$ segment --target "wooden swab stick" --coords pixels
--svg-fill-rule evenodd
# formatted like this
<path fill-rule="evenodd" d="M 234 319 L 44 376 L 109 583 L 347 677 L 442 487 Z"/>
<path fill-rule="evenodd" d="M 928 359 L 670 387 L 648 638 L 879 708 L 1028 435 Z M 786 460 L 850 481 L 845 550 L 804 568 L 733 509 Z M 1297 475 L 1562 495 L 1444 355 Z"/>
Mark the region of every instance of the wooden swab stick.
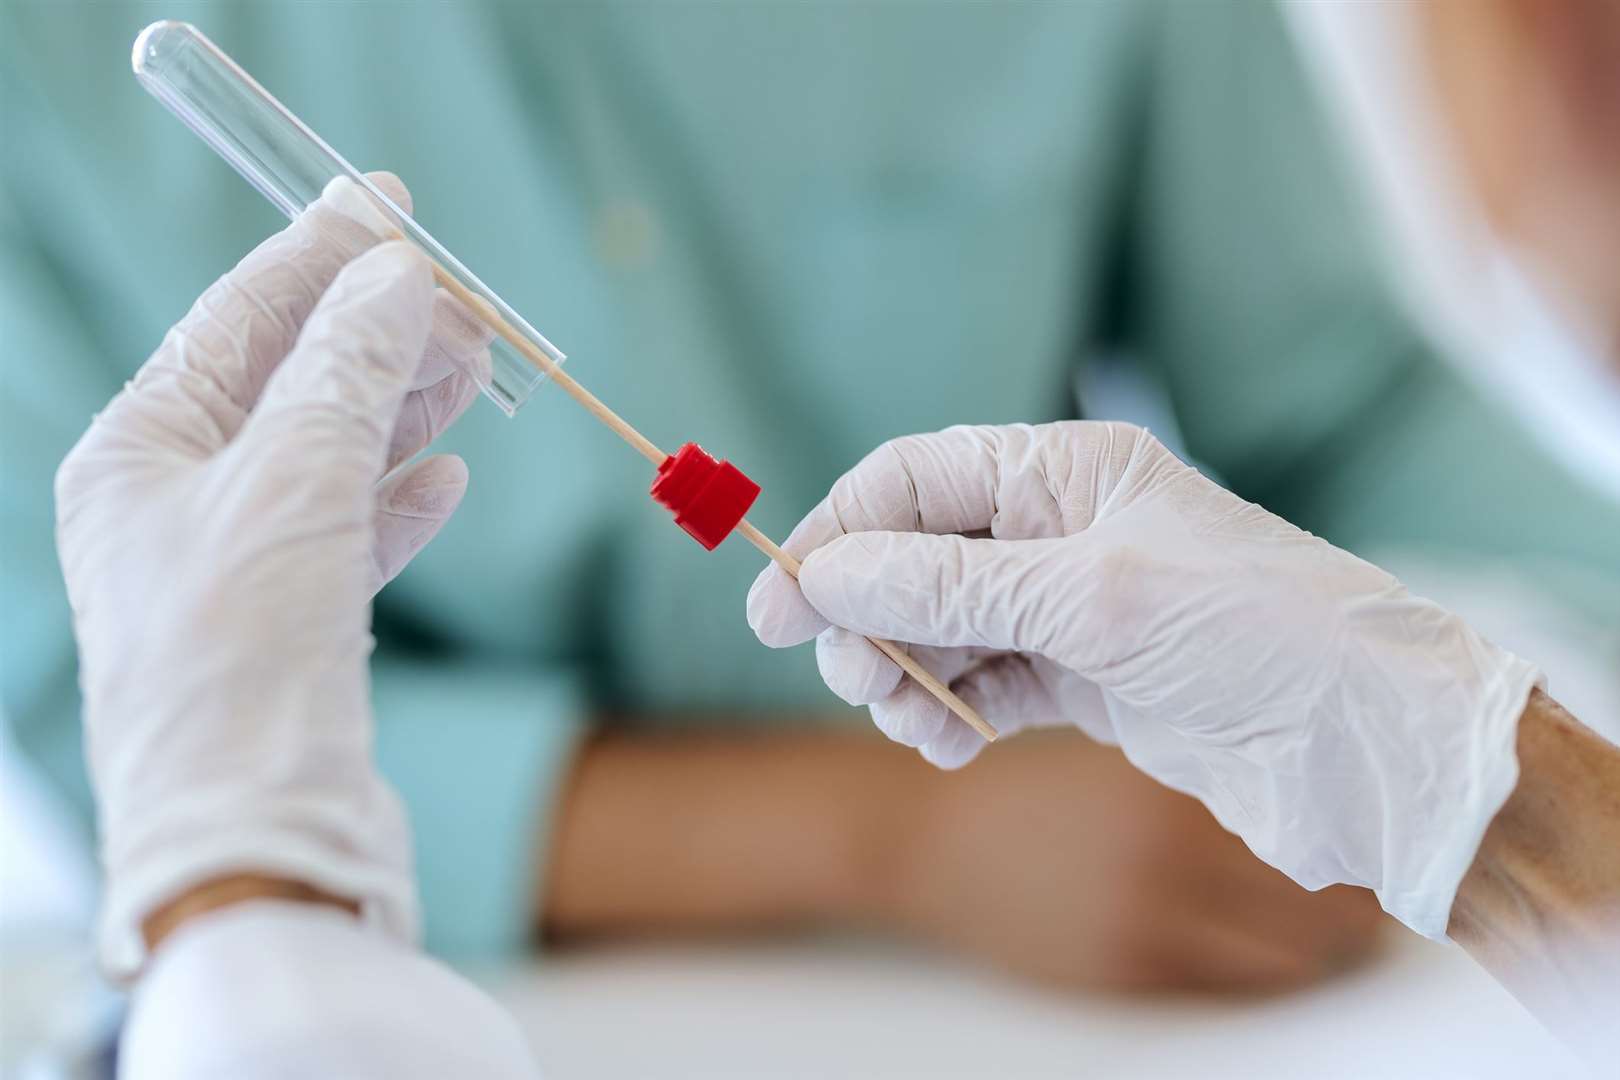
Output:
<path fill-rule="evenodd" d="M 490 304 L 455 278 L 434 259 L 429 259 L 437 282 L 578 403 L 656 466 L 662 464 L 668 455 L 574 379 L 547 355 L 507 322 Z M 897 645 L 884 639 L 867 638 L 871 643 L 984 738 L 994 742 L 997 731 L 954 692 Z M 745 538 L 793 578 L 799 577 L 800 563 L 744 518 L 736 528 Z"/>

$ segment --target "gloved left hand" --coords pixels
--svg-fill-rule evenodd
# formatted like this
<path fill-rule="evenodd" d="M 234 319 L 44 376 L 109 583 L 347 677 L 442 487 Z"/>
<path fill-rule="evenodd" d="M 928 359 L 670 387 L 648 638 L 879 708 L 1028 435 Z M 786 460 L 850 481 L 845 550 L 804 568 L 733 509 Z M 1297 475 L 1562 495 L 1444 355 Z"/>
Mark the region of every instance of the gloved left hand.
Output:
<path fill-rule="evenodd" d="M 370 598 L 436 533 L 465 493 L 466 466 L 454 456 L 431 457 L 381 479 L 446 427 L 477 393 L 467 368 L 488 363 L 483 333 L 466 313 L 435 291 L 427 262 L 403 241 L 378 245 L 384 223 L 358 186 L 341 180 L 289 228 L 264 243 L 204 295 L 68 455 L 57 476 L 58 543 L 80 651 L 87 752 L 98 805 L 107 889 L 102 924 L 103 961 L 125 975 L 145 959 L 140 925 L 153 909 L 193 885 L 241 871 L 284 877 L 358 903 L 366 917 L 402 938 L 415 934 L 416 914 L 407 825 L 397 798 L 373 768 L 368 674 Z"/>

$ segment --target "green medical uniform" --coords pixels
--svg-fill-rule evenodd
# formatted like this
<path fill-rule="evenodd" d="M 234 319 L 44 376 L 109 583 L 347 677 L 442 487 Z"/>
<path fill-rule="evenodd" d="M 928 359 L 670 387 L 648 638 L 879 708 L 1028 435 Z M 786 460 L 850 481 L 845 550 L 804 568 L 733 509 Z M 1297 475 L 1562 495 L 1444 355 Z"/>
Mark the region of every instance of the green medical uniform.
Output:
<path fill-rule="evenodd" d="M 411 186 L 420 220 L 567 352 L 576 375 L 666 449 L 696 439 L 763 483 L 753 520 L 779 537 L 865 452 L 887 437 L 965 422 L 1045 421 L 1082 414 L 1073 387 L 1091 357 L 1123 357 L 1166 390 L 1190 451 L 1241 493 L 1354 550 L 1394 542 L 1520 560 L 1609 618 L 1620 608 L 1620 508 L 1581 488 L 1435 357 L 1394 303 L 1333 136 L 1273 6 L 1258 2 L 918 3 L 12 3 L 0 23 L 0 328 L 0 560 L 4 710 L 25 753 L 86 808 L 69 616 L 52 548 L 51 473 L 80 432 L 208 283 L 281 223 L 270 207 L 134 82 L 127 55 L 138 29 L 155 18 L 191 19 L 362 168 L 391 168 Z M 816 678 L 811 650 L 764 651 L 743 621 L 743 598 L 761 557 L 738 541 L 706 554 L 647 499 L 648 465 L 553 389 L 509 420 L 481 403 L 441 442 L 471 465 L 468 500 L 438 540 L 377 600 L 375 680 L 382 761 L 412 809 L 431 945 L 460 954 L 513 948 L 528 933 L 547 820 L 581 733 L 607 708 L 661 724 L 752 723 L 835 703 Z"/>

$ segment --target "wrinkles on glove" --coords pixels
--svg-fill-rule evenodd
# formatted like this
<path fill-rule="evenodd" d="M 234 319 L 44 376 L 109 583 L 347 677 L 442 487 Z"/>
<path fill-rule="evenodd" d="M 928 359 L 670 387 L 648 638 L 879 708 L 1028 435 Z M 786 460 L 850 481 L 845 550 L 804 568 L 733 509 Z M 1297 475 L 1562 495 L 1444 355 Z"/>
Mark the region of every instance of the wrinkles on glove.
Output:
<path fill-rule="evenodd" d="M 902 677 L 901 670 L 857 634 L 837 626 L 830 626 L 815 637 L 816 657 L 820 674 L 830 690 L 850 705 L 867 705 L 892 693 Z"/>
<path fill-rule="evenodd" d="M 478 396 L 480 386 L 490 380 L 492 365 L 489 349 L 494 334 L 463 305 L 441 288 L 436 291 L 433 307 L 433 324 L 425 351 L 402 406 L 391 437 L 386 466 L 389 470 L 423 450 L 458 419 Z"/>
<path fill-rule="evenodd" d="M 371 428 L 377 444 L 390 432 L 409 378 L 417 365 L 418 351 L 401 354 L 400 342 L 424 347 L 431 328 L 431 277 L 423 255 L 405 241 L 392 241 L 375 247 L 348 264 L 326 292 L 300 332 L 297 343 L 273 373 L 243 431 L 244 438 L 267 438 L 271 429 L 282 433 L 288 425 L 341 428 L 358 423 Z M 365 446 L 346 437 L 336 440 L 348 445 Z M 380 473 L 383 460 L 367 463 Z"/>
<path fill-rule="evenodd" d="M 1073 422 L 1054 425 L 956 426 L 937 433 L 897 438 L 873 451 L 835 483 L 830 493 L 795 528 L 782 547 L 800 560 L 842 536 L 871 531 L 982 535 L 1005 541 L 1059 537 L 1086 529 L 1139 455 L 1155 450 L 1175 462 L 1143 429 L 1114 423 Z M 780 648 L 799 644 L 820 634 L 831 623 L 805 596 L 791 577 L 773 565 L 757 576 L 746 602 L 749 623 L 764 645 Z"/>
<path fill-rule="evenodd" d="M 104 413 L 122 443 L 176 451 L 199 460 L 216 452 L 235 436 L 277 365 L 295 341 L 304 320 L 353 254 L 355 234 L 369 236 L 355 226 L 321 225 L 322 220 L 341 221 L 317 206 L 282 232 L 264 242 L 198 299 L 186 316 L 170 330 L 154 354 Z"/>
<path fill-rule="evenodd" d="M 888 693 L 869 696 L 861 703 L 869 704 L 874 722 L 888 737 L 904 745 L 920 747 L 933 740 L 951 715 L 947 707 L 915 681 L 897 677 Z M 923 645 L 912 644 L 902 647 L 926 669 L 948 685 L 972 668 L 983 654 L 981 650 L 962 648 L 935 648 Z"/>
<path fill-rule="evenodd" d="M 274 370 L 294 344 L 306 319 L 345 264 L 383 239 L 385 221 L 354 183 L 340 179 L 285 229 L 260 244 L 201 295 L 130 382 L 97 419 L 86 438 L 107 443 L 107 449 L 154 450 L 202 459 L 218 451 L 238 433 Z M 398 200 L 410 201 L 396 177 L 378 173 L 371 178 Z"/>
<path fill-rule="evenodd" d="M 1052 628 L 939 626 L 943 613 L 928 606 L 942 594 L 940 577 L 949 570 L 958 589 L 969 568 L 946 558 L 966 536 L 1020 541 L 1058 538 L 1088 528 L 1127 475 L 1156 454 L 1174 460 L 1142 429 L 1120 424 L 1079 422 L 1053 425 L 963 426 L 891 441 L 871 453 L 842 478 L 791 534 L 783 547 L 806 563 L 804 578 L 821 583 L 822 596 L 773 565 L 759 575 L 748 594 L 748 620 L 762 643 L 779 648 L 816 638 L 818 667 L 827 686 L 849 703 L 870 705 L 874 723 L 893 740 L 919 749 L 925 758 L 943 767 L 960 767 L 979 753 L 984 741 L 931 696 L 903 678 L 897 667 L 862 638 L 863 633 L 895 639 L 1006 733 L 1022 727 L 1065 722 L 1050 687 L 1064 680 L 1056 666 L 1042 662 L 1043 683 L 1022 659 L 977 670 L 954 650 L 905 643 L 923 641 L 987 642 L 1005 637 L 1050 637 Z M 879 566 L 858 558 L 876 539 L 858 534 L 883 535 L 884 543 L 916 539 L 930 556 L 893 578 L 889 571 L 910 554 L 904 551 Z M 1099 734 L 1109 734 L 1096 689 L 1078 678 L 1073 721 Z M 995 605 L 988 600 L 955 608 L 955 615 L 983 622 Z M 986 592 L 999 588 L 995 573 L 981 572 L 975 578 Z M 1007 684 L 1014 678 L 1033 680 L 1024 696 Z M 976 660 L 994 651 L 979 646 L 966 651 Z M 828 562 L 840 550 L 846 558 Z"/>
<path fill-rule="evenodd" d="M 481 386 L 489 384 L 493 364 L 488 350 L 494 333 L 461 303 L 441 288 L 435 290 L 431 331 L 415 375 L 411 380 L 391 437 L 385 468 L 390 471 L 428 446 L 454 423 L 476 398 Z M 369 227 L 383 236 L 394 228 L 364 192 L 350 184 L 343 206 L 345 211 L 369 222 Z M 391 172 L 372 172 L 367 177 L 407 215 L 414 211 L 413 201 L 403 182 Z"/>
<path fill-rule="evenodd" d="M 416 463 L 389 476 L 378 486 L 373 553 L 374 576 L 370 591 L 373 595 L 402 571 L 412 558 L 434 538 L 459 505 L 467 490 L 468 474 L 465 462 L 455 455 L 437 455 Z"/>

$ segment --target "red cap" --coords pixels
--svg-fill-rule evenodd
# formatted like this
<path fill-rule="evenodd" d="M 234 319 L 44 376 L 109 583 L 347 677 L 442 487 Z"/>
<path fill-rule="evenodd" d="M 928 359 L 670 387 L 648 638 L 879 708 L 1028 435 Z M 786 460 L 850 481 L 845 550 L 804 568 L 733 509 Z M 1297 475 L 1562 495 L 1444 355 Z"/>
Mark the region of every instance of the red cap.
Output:
<path fill-rule="evenodd" d="M 687 443 L 660 464 L 650 490 L 651 496 L 675 515 L 676 523 L 708 550 L 716 548 L 743 518 L 759 494 L 761 488 L 729 462 L 717 461 L 694 443 Z"/>

